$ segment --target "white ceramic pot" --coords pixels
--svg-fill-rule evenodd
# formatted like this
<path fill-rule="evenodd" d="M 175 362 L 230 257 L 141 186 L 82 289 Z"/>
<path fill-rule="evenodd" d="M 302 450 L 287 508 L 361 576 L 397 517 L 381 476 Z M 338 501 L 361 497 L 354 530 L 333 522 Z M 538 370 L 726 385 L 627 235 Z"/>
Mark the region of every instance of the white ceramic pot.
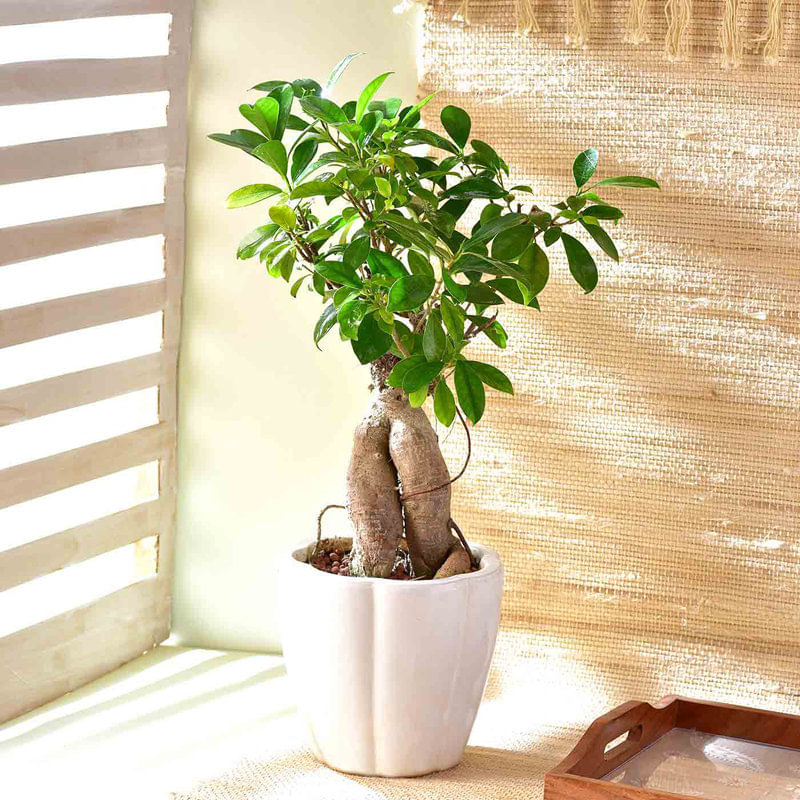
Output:
<path fill-rule="evenodd" d="M 413 581 L 344 577 L 326 573 L 305 564 L 306 546 L 282 556 L 278 567 L 279 614 L 285 660 L 299 709 L 309 727 L 311 744 L 318 758 L 333 768 L 348 773 L 391 777 L 416 776 L 452 767 L 460 761 L 482 697 L 499 623 L 503 573 L 498 554 L 489 548 L 471 544 L 480 565 L 479 571 L 440 580 Z"/>

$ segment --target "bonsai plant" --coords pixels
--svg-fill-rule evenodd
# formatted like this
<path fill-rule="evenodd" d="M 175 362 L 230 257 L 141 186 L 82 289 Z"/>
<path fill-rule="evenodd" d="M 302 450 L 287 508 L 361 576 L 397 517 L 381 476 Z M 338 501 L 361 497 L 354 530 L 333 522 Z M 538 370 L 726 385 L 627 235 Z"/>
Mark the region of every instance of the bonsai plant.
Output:
<path fill-rule="evenodd" d="M 245 236 L 236 252 L 239 259 L 259 259 L 271 277 L 284 281 L 293 298 L 307 292 L 318 297 L 323 307 L 312 336 L 318 347 L 335 328 L 361 364 L 370 366 L 373 392 L 370 406 L 355 434 L 347 481 L 347 509 L 353 529 L 353 541 L 317 542 L 304 559 L 347 578 L 412 577 L 415 590 L 454 576 L 480 574 L 491 551 L 468 545 L 451 515 L 451 478 L 424 406 L 431 397 L 433 414 L 443 426 L 477 424 L 484 413 L 487 389 L 513 394 L 512 382 L 499 368 L 471 357 L 471 345 L 482 336 L 502 350 L 508 340 L 497 310 L 508 303 L 538 310 L 549 275 L 548 248 L 563 247 L 572 277 L 587 294 L 599 282 L 595 259 L 579 236 L 616 261 L 620 256 L 606 228 L 624 213 L 600 197 L 606 187 L 658 188 L 654 180 L 635 176 L 609 177 L 591 183 L 599 157 L 592 147 L 579 154 L 572 167 L 576 188 L 565 200 L 547 208 L 537 202 L 529 185 L 510 184 L 508 165 L 489 143 L 471 138 L 471 119 L 465 111 L 450 104 L 441 110 L 442 134 L 422 125 L 421 114 L 433 95 L 406 107 L 399 98 L 375 99 L 391 72 L 372 79 L 356 99 L 339 105 L 328 96 L 353 55 L 335 67 L 324 88 L 312 79 L 266 81 L 253 87 L 262 96 L 238 109 L 252 127 L 210 136 L 216 141 L 238 148 L 260 163 L 269 181 L 236 188 L 226 199 L 231 209 L 269 200 L 268 220 Z M 449 765 L 461 753 L 475 710 L 466 712 L 452 748 L 435 763 L 422 757 L 386 767 L 322 755 L 330 764 L 359 772 L 413 774 Z M 478 706 L 496 630 L 501 584 L 498 567 L 487 632 L 477 647 Z M 448 621 L 435 616 L 433 632 Z M 331 601 L 320 595 L 314 608 Z M 426 692 L 417 682 L 416 699 Z M 293 617 L 293 628 L 306 624 Z M 324 592 L 337 591 L 326 581 Z"/>

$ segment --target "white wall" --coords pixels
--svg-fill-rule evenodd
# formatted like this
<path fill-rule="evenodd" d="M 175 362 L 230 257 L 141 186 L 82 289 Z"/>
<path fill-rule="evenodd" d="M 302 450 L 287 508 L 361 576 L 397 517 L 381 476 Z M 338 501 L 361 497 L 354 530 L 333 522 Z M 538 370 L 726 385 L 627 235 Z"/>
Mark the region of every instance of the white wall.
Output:
<path fill-rule="evenodd" d="M 236 111 L 239 104 L 258 96 L 246 89 L 262 80 L 313 77 L 323 83 L 331 67 L 346 53 L 365 51 L 341 81 L 332 99 L 349 100 L 377 73 L 396 70 L 385 89 L 408 100 L 415 99 L 418 13 L 393 14 L 394 0 L 195 0 L 195 23 L 191 75 L 190 142 L 187 194 L 188 238 L 180 378 L 179 457 L 179 507 L 173 623 L 176 640 L 192 645 L 273 651 L 280 647 L 275 627 L 272 571 L 275 555 L 297 540 L 314 536 L 317 510 L 327 503 L 342 501 L 351 434 L 367 402 L 368 373 L 334 334 L 325 340 L 322 354 L 314 348 L 311 332 L 322 306 L 310 294 L 291 300 L 286 284 L 269 278 L 256 262 L 235 260 L 236 245 L 243 234 L 263 221 L 266 206 L 226 211 L 223 198 L 236 186 L 268 179 L 267 171 L 243 153 L 207 140 L 207 133 L 248 126 Z"/>

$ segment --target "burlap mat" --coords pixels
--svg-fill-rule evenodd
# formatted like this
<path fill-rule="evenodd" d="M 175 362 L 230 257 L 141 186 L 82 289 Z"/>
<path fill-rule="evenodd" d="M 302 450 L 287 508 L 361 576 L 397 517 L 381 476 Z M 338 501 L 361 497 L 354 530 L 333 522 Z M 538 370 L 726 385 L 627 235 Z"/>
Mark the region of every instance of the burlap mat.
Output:
<path fill-rule="evenodd" d="M 179 798 L 189 800 L 307 798 L 537 798 L 543 772 L 565 755 L 590 720 L 620 702 L 677 693 L 798 713 L 800 651 L 798 402 L 800 398 L 800 258 L 797 233 L 800 178 L 798 6 L 786 4 L 784 63 L 768 68 L 755 54 L 735 73 L 719 69 L 719 9 L 704 0 L 695 3 L 691 62 L 670 64 L 662 55 L 664 20 L 653 19 L 654 43 L 635 49 L 619 40 L 628 5 L 613 0 L 594 13 L 592 45 L 579 52 L 563 46 L 564 7 L 537 7 L 543 34 L 531 39 L 516 36 L 510 2 L 472 0 L 468 28 L 451 21 L 456 3 L 436 0 L 427 15 L 422 61 L 423 91 L 445 88 L 435 104 L 457 103 L 471 111 L 474 136 L 489 141 L 543 198 L 559 199 L 570 190 L 572 156 L 592 143 L 601 150 L 601 174 L 655 175 L 665 187 L 661 195 L 607 192 L 630 212 L 618 231 L 622 263 L 602 262 L 600 287 L 588 298 L 570 281 L 563 259 L 551 256 L 552 280 L 542 296 L 543 311 L 504 311 L 510 346 L 502 355 L 487 346 L 482 355 L 511 374 L 517 397 L 492 393 L 486 417 L 475 433 L 473 465 L 455 489 L 456 518 L 469 536 L 497 548 L 506 566 L 503 630 L 472 744 L 461 767 L 429 778 L 389 781 L 348 778 L 321 767 L 303 750 L 297 732 L 276 731 L 276 739 L 229 774 Z M 763 8 L 748 0 L 741 4 L 747 37 L 755 37 Z M 456 430 L 446 442 L 447 458 L 456 466 L 463 457 L 463 442 Z"/>

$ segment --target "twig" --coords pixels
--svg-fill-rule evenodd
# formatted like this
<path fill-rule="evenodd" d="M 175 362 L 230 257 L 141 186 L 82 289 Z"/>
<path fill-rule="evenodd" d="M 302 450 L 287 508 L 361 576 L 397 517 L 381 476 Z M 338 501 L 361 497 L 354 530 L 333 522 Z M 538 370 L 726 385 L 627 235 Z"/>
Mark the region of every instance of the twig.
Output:
<path fill-rule="evenodd" d="M 471 436 L 465 420 L 459 409 L 457 407 L 456 412 L 464 428 L 467 439 L 467 455 L 463 466 L 461 470 L 455 477 L 440 485 L 432 488 L 428 488 L 415 491 L 408 494 L 402 494 L 399 499 L 403 502 L 415 497 L 438 491 L 454 483 L 463 476 L 469 464 L 471 456 Z"/>
<path fill-rule="evenodd" d="M 448 521 L 448 526 L 450 530 L 455 532 L 460 540 L 462 545 L 467 553 L 472 567 L 476 567 L 479 566 L 461 530 L 451 516 Z"/>

